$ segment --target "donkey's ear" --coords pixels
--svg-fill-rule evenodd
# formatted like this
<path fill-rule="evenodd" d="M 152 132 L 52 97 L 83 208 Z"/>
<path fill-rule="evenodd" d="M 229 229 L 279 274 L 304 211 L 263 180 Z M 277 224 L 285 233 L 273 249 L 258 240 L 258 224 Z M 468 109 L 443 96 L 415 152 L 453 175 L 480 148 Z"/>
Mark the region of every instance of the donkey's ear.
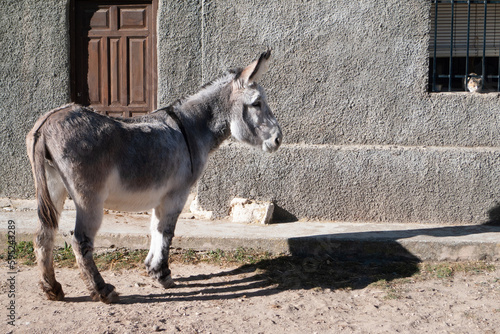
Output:
<path fill-rule="evenodd" d="M 242 71 L 240 78 L 244 84 L 247 84 L 258 81 L 261 77 L 267 70 L 269 61 L 271 54 L 271 50 L 268 50 L 260 55 L 259 59 L 253 62 Z"/>

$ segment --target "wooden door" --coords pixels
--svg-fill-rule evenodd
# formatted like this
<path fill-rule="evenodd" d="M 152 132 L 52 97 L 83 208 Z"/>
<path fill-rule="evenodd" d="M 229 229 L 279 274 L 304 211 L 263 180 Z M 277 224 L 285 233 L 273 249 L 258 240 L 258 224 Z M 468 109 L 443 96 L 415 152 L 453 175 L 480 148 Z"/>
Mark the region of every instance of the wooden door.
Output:
<path fill-rule="evenodd" d="M 156 108 L 156 35 L 155 31 L 156 7 L 154 1 L 83 1 L 75 0 L 74 5 L 73 62 L 72 66 L 73 80 L 73 97 L 76 102 L 85 105 L 89 105 L 98 111 L 113 116 L 129 117 L 146 113 Z"/>

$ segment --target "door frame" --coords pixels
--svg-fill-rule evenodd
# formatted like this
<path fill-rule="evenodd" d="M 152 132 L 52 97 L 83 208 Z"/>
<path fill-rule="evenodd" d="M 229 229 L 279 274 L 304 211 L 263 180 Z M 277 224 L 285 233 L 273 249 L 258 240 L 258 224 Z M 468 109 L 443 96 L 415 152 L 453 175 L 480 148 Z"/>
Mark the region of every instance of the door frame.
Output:
<path fill-rule="evenodd" d="M 132 4 L 151 3 L 152 5 L 152 15 L 153 15 L 151 36 L 152 56 L 151 62 L 152 72 L 152 88 L 150 94 L 152 109 L 147 112 L 151 112 L 157 108 L 158 82 L 157 48 L 157 24 L 158 0 L 81 0 L 88 2 L 94 2 L 97 4 L 95 5 L 104 4 L 127 4 L 134 5 Z M 70 0 L 69 23 L 70 31 L 69 35 L 70 39 L 70 91 L 71 102 L 77 101 L 76 95 L 77 93 L 76 70 L 76 3 L 80 0 Z"/>

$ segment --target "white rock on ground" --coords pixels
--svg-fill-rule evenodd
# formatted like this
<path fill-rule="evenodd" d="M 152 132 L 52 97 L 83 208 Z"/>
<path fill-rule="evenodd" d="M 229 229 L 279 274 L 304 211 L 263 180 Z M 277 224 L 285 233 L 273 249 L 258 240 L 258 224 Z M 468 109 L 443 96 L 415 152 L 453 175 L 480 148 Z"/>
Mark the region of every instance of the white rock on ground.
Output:
<path fill-rule="evenodd" d="M 231 202 L 230 214 L 234 223 L 251 223 L 270 224 L 274 210 L 274 204 L 270 202 L 258 201 L 254 201 L 249 199 L 239 198 L 234 198 Z"/>

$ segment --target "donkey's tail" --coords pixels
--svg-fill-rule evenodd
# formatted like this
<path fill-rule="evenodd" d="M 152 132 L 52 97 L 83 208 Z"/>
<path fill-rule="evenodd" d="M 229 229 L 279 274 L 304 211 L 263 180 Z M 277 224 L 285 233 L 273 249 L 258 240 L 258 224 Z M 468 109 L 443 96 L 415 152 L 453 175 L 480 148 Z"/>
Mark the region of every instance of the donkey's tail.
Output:
<path fill-rule="evenodd" d="M 34 127 L 28 134 L 26 138 L 27 151 L 31 164 L 35 183 L 36 195 L 38 203 L 38 215 L 42 228 L 57 229 L 58 223 L 59 213 L 54 204 L 50 195 L 47 183 L 45 163 L 49 155 L 46 144 L 45 136 L 43 133 L 43 126 L 49 117 L 56 112 L 74 106 L 71 104 L 52 110 L 38 119 Z"/>
<path fill-rule="evenodd" d="M 52 200 L 48 189 L 45 166 L 45 161 L 47 154 L 47 150 L 44 137 L 43 135 L 37 140 L 35 136 L 35 141 L 33 149 L 33 167 L 38 205 L 38 216 L 42 225 L 51 229 L 57 229 L 58 225 L 58 213 Z"/>

